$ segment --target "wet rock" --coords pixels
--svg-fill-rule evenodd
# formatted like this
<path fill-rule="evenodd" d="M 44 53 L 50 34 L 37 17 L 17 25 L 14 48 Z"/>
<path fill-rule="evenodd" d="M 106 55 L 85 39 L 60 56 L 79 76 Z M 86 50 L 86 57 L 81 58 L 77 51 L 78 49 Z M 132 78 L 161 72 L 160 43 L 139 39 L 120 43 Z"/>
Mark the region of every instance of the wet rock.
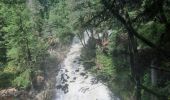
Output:
<path fill-rule="evenodd" d="M 79 62 L 78 60 L 77 64 L 81 64 L 80 60 Z"/>
<path fill-rule="evenodd" d="M 56 87 L 57 89 L 61 89 L 62 87 L 62 85 L 57 85 Z"/>
<path fill-rule="evenodd" d="M 56 86 L 57 89 L 61 89 L 61 90 L 65 92 L 63 93 L 67 93 L 68 92 L 68 88 L 69 84 L 63 84 L 61 85 L 62 84 Z"/>
<path fill-rule="evenodd" d="M 65 71 L 65 72 L 69 72 L 66 68 Z"/>
<path fill-rule="evenodd" d="M 35 76 L 35 78 L 33 80 L 33 86 L 37 91 L 38 89 L 38 91 L 42 89 L 45 83 L 45 79 L 44 76 L 40 75 L 39 75 Z"/>
<path fill-rule="evenodd" d="M 45 80 L 43 76 L 37 76 L 36 79 L 37 85 L 42 85 L 42 84 Z"/>
<path fill-rule="evenodd" d="M 79 72 L 79 69 L 76 69 L 75 72 Z"/>
<path fill-rule="evenodd" d="M 13 88 L 8 88 L 10 89 L 6 89 L 0 90 L 0 100 L 13 100 L 15 96 L 16 97 L 18 94 L 19 96 L 19 91 L 17 89 Z"/>
<path fill-rule="evenodd" d="M 62 90 L 63 90 L 65 94 L 68 93 L 68 86 L 70 85 L 66 84 L 62 86 Z"/>
<path fill-rule="evenodd" d="M 79 91 L 83 93 L 84 93 L 90 89 L 89 87 L 82 87 Z"/>
<path fill-rule="evenodd" d="M 67 79 L 71 78 L 66 74 Z"/>
<path fill-rule="evenodd" d="M 85 76 L 87 74 L 83 72 L 79 74 L 82 76 Z"/>
<path fill-rule="evenodd" d="M 55 91 L 51 90 L 47 90 L 49 89 L 42 91 L 38 94 L 35 96 L 36 97 L 28 100 L 52 100 L 51 99 L 53 95 L 53 92 Z M 28 99 L 18 99 L 21 100 L 26 100 Z"/>
<path fill-rule="evenodd" d="M 92 78 L 91 81 L 92 86 L 93 85 L 98 83 L 100 81 L 96 78 Z"/>
<path fill-rule="evenodd" d="M 13 94 L 13 96 L 19 91 L 14 88 L 8 88 L 10 89 L 5 89 L 0 91 L 0 96 L 12 96 Z"/>
<path fill-rule="evenodd" d="M 63 84 L 69 81 L 66 80 L 61 83 Z"/>
<path fill-rule="evenodd" d="M 74 77 L 73 80 L 76 80 L 76 77 Z"/>
<path fill-rule="evenodd" d="M 76 81 L 73 80 L 69 82 L 71 82 L 72 83 Z"/>
<path fill-rule="evenodd" d="M 88 77 L 88 75 L 87 75 L 83 78 L 87 79 Z"/>
<path fill-rule="evenodd" d="M 63 73 L 62 75 L 61 73 L 61 81 L 63 85 L 65 82 L 69 82 L 68 81 L 69 76 L 68 75 Z"/>

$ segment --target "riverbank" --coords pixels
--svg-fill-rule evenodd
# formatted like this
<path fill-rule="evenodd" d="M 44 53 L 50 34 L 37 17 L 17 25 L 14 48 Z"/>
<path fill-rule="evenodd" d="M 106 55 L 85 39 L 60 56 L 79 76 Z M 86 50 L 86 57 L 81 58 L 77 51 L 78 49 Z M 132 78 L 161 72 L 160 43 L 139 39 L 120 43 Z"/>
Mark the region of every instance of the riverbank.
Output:
<path fill-rule="evenodd" d="M 58 47 L 53 47 L 49 48 L 48 53 L 49 51 L 50 56 L 48 60 L 46 61 L 45 68 L 46 66 L 45 70 L 46 68 L 45 75 L 46 73 L 45 77 L 46 81 L 45 79 L 45 88 L 35 96 L 35 99 L 38 100 L 51 100 L 55 94 L 56 76 L 58 72 L 60 67 L 60 63 L 64 60 L 65 57 L 67 52 L 68 52 L 69 45 L 65 46 L 61 46 L 57 48 Z"/>
<path fill-rule="evenodd" d="M 41 65 L 41 69 L 39 70 L 39 74 L 35 75 L 34 79 L 30 87 L 32 88 L 28 89 L 25 90 L 23 89 L 21 90 L 16 89 L 18 88 L 13 87 L 9 87 L 5 89 L 0 90 L 0 100 L 15 100 L 13 99 L 20 100 L 51 100 L 53 98 L 55 90 L 56 78 L 56 76 L 58 72 L 60 64 L 63 60 L 65 58 L 66 54 L 68 51 L 70 46 L 68 45 L 63 46 L 61 45 L 56 45 L 49 47 L 48 52 L 49 55 L 46 57 L 44 61 Z"/>
<path fill-rule="evenodd" d="M 101 48 L 97 48 L 95 41 L 91 39 L 91 41 L 90 39 L 86 45 L 85 45 L 86 47 L 81 50 L 81 58 L 82 58 L 81 60 L 83 64 L 86 71 L 88 71 L 95 77 L 96 81 L 99 81 L 103 83 L 108 87 L 110 88 L 108 89 L 112 92 L 111 94 L 112 100 L 114 97 L 114 100 L 122 100 L 120 95 L 120 91 L 116 88 L 118 88 L 116 84 L 115 86 L 116 81 L 115 78 L 115 67 L 112 60 L 113 60 L 111 55 L 110 54 L 106 54 L 102 52 Z"/>

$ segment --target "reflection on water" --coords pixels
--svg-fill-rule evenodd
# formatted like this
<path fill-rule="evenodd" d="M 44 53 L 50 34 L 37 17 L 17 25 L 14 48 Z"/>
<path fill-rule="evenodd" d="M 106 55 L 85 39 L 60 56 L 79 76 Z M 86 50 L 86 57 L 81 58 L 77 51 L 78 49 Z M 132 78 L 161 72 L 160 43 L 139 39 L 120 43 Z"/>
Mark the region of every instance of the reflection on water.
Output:
<path fill-rule="evenodd" d="M 111 98 L 111 93 L 108 88 L 89 73 L 84 70 L 83 66 L 80 61 L 80 55 L 82 47 L 81 43 L 80 42 L 76 36 L 73 40 L 73 42 L 69 52 L 63 63 L 61 64 L 61 68 L 57 76 L 56 75 L 57 80 L 56 89 L 56 94 L 54 100 L 120 100 L 116 98 Z"/>

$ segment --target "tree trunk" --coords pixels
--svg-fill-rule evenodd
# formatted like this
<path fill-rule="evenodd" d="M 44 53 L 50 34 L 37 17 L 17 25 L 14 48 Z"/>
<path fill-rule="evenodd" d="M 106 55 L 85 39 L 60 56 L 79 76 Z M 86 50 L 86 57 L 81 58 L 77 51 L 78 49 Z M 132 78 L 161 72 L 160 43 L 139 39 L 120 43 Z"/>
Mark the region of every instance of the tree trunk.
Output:
<path fill-rule="evenodd" d="M 153 86 L 156 86 L 157 84 L 157 70 L 153 68 L 157 66 L 154 65 L 155 61 L 153 60 L 152 59 L 151 66 L 151 82 Z"/>
<path fill-rule="evenodd" d="M 154 68 L 157 68 L 159 66 L 158 63 L 159 62 L 158 59 L 159 55 L 157 58 L 152 60 L 151 65 L 151 83 L 153 87 L 156 87 L 157 85 L 157 70 Z M 157 100 L 157 96 L 153 95 L 151 95 L 151 100 Z"/>
<path fill-rule="evenodd" d="M 129 33 L 129 44 L 130 58 L 131 68 L 132 76 L 133 76 L 136 83 L 136 89 L 135 87 L 136 90 L 134 99 L 137 100 L 141 100 L 141 92 L 140 83 L 141 85 L 140 78 L 140 72 L 138 71 L 140 71 L 138 63 L 138 57 L 137 44 L 136 46 L 137 43 L 136 42 L 133 34 Z"/>
<path fill-rule="evenodd" d="M 138 54 L 137 45 L 137 41 L 135 37 L 135 32 L 136 32 L 132 26 L 130 20 L 128 13 L 126 16 L 128 20 L 126 21 L 125 21 L 124 25 L 128 32 L 129 40 L 131 47 L 131 53 L 132 55 L 130 56 L 133 56 L 131 60 L 131 67 L 133 71 L 133 76 L 136 83 L 136 89 L 135 98 L 133 99 L 137 100 L 141 100 L 141 89 L 140 84 L 141 86 L 140 76 L 141 70 L 139 65 Z"/>

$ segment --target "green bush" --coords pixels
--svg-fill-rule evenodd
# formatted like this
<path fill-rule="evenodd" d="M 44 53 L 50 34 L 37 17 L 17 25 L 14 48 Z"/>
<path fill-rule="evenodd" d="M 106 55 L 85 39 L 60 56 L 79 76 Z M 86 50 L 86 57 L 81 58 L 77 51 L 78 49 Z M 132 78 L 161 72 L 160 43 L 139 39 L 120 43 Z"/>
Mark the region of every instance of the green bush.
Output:
<path fill-rule="evenodd" d="M 31 76 L 30 78 L 31 74 L 31 70 L 29 69 L 28 69 L 22 73 L 17 77 L 14 79 L 13 84 L 14 86 L 22 89 L 25 89 L 31 85 L 31 79 L 30 81 Z"/>
<path fill-rule="evenodd" d="M 14 78 L 15 74 L 8 72 L 0 72 L 0 88 L 4 88 L 9 87 L 13 84 L 11 82 Z"/>
<path fill-rule="evenodd" d="M 112 75 L 113 77 L 114 70 L 114 66 L 113 66 L 111 57 L 109 57 L 103 54 L 98 52 L 96 56 L 96 58 L 97 62 L 96 60 L 97 65 L 101 67 L 101 70 L 98 71 L 97 76 L 98 78 L 104 81 L 109 81 L 112 77 L 113 79 Z"/>

